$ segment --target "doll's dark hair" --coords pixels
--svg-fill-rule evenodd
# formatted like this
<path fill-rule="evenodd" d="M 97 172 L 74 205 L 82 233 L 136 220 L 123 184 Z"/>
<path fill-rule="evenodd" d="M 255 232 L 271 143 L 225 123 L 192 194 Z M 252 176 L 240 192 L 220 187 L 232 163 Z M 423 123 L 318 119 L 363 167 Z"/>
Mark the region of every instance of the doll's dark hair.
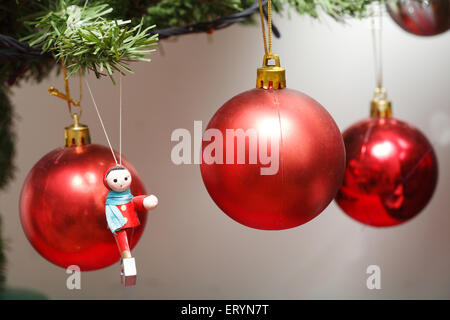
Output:
<path fill-rule="evenodd" d="M 106 178 L 109 174 L 111 172 L 117 170 L 125 170 L 126 168 L 122 166 L 117 166 L 119 165 L 115 166 L 109 169 L 106 174 L 105 177 Z"/>

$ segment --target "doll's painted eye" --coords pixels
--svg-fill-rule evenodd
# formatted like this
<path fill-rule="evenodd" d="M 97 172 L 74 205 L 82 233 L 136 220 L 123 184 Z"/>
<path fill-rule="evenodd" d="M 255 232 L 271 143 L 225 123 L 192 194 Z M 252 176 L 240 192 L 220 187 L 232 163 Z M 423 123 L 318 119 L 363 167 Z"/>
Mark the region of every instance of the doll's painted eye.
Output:
<path fill-rule="evenodd" d="M 117 179 L 114 179 L 113 182 L 116 183 L 117 183 Z"/>
<path fill-rule="evenodd" d="M 128 177 L 125 177 L 124 180 L 127 181 L 128 179 Z"/>

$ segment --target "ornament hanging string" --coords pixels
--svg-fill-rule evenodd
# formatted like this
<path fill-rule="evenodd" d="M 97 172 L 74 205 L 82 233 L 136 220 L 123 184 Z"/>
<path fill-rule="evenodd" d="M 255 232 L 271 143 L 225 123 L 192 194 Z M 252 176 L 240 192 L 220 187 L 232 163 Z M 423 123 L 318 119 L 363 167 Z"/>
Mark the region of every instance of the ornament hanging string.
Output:
<path fill-rule="evenodd" d="M 119 165 L 122 166 L 122 75 L 120 72 L 119 89 Z"/>
<path fill-rule="evenodd" d="M 53 86 L 50 86 L 48 90 L 49 94 L 53 95 L 67 101 L 69 113 L 73 120 L 75 117 L 80 118 L 82 114 L 82 108 L 81 104 L 82 96 L 82 76 L 80 71 L 79 74 L 79 100 L 77 101 L 70 97 L 70 89 L 69 82 L 67 76 L 67 71 L 65 65 L 64 58 L 61 58 L 61 67 L 63 74 L 64 85 L 65 89 L 65 93 L 63 93 L 57 89 Z M 72 112 L 72 106 L 73 105 L 79 108 L 78 114 Z"/>
<path fill-rule="evenodd" d="M 115 162 L 116 164 L 117 166 L 118 164 L 117 159 L 114 153 L 109 137 L 106 130 L 101 116 L 97 105 L 93 96 L 92 91 L 88 82 L 86 78 L 85 82 L 86 84 L 91 97 L 101 125 L 103 130 L 109 146 Z"/>
<path fill-rule="evenodd" d="M 271 0 L 267 0 L 267 15 L 268 33 L 268 37 L 266 37 L 265 23 L 264 21 L 265 15 L 263 9 L 262 0 L 259 0 L 259 8 L 261 24 L 264 45 L 265 57 L 273 57 L 272 54 L 272 17 Z M 274 101 L 276 105 L 278 125 L 280 138 L 280 143 L 281 149 L 283 146 L 283 139 L 281 117 L 280 107 L 277 97 Z M 281 206 L 281 211 L 278 215 L 278 221 L 283 221 L 282 212 L 286 212 L 285 211 L 284 203 L 283 202 Z M 285 180 L 284 167 L 285 166 L 281 165 L 281 180 L 283 185 Z M 280 156 L 280 164 L 284 163 L 284 160 L 281 154 Z"/>
<path fill-rule="evenodd" d="M 386 98 L 386 91 L 383 85 L 383 72 L 382 49 L 382 32 L 383 26 L 382 22 L 383 12 L 383 0 L 381 0 L 372 7 L 371 20 L 371 26 L 372 40 L 374 60 L 374 64 L 375 78 L 376 88 L 374 92 L 374 98 L 379 98 L 383 99 Z M 372 224 L 373 217 L 369 215 L 368 220 L 368 225 Z M 365 230 L 368 226 L 363 225 L 362 229 Z M 365 135 L 370 134 L 371 130 L 368 130 Z M 365 142 L 364 144 L 364 150 L 366 150 Z"/>
<path fill-rule="evenodd" d="M 375 92 L 376 95 L 385 95 L 385 90 L 383 87 L 383 72 L 382 49 L 382 18 L 383 8 L 382 4 L 383 0 L 380 0 L 376 6 L 377 7 L 373 7 L 371 19 L 371 25 L 373 48 L 374 60 L 376 87 L 377 85 Z"/>
<path fill-rule="evenodd" d="M 259 0 L 259 7 L 260 15 L 264 45 L 265 54 L 268 55 L 272 54 L 272 17 L 271 4 L 271 0 L 267 1 L 268 12 L 267 16 L 268 26 L 268 42 L 267 39 L 265 27 L 264 18 L 265 17 L 262 4 L 262 0 Z"/>

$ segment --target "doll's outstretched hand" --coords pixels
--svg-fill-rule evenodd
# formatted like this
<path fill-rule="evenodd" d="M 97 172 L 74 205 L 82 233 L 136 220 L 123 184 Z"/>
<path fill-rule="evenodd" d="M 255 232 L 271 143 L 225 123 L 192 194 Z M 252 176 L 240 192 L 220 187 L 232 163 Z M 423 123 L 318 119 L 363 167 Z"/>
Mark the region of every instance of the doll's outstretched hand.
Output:
<path fill-rule="evenodd" d="M 150 210 L 154 209 L 158 204 L 158 199 L 155 195 L 151 195 L 146 197 L 145 197 L 143 201 L 143 206 L 146 208 L 144 209 Z"/>

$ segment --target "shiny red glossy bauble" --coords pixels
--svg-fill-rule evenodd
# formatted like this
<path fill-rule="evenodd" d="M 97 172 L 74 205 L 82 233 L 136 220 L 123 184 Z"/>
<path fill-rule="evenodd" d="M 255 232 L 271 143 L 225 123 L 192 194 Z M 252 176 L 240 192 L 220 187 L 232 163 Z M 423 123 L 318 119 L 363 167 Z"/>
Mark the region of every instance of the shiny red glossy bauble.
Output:
<path fill-rule="evenodd" d="M 391 17 L 401 28 L 410 33 L 421 36 L 433 36 L 447 31 L 450 27 L 450 0 L 429 0 L 425 1 L 409 0 L 397 0 L 395 1 L 388 1 L 386 5 L 388 13 Z"/>
<path fill-rule="evenodd" d="M 264 137 L 279 144 L 278 156 L 278 169 L 274 175 L 262 175 L 260 168 L 271 167 L 258 156 L 257 163 L 251 164 L 249 155 L 252 150 L 250 139 L 245 143 L 245 164 L 237 164 L 237 138 L 234 142 L 234 163 L 208 164 L 207 150 L 212 141 L 205 141 L 205 133 L 202 147 L 203 161 L 200 167 L 203 180 L 210 195 L 215 202 L 229 217 L 242 224 L 256 229 L 277 230 L 292 228 L 303 224 L 314 218 L 324 210 L 334 197 L 342 181 L 345 164 L 345 152 L 342 137 L 338 128 L 331 116 L 321 105 L 310 97 L 297 91 L 288 89 L 253 89 L 237 95 L 227 102 L 218 110 L 209 123 L 207 129 L 218 129 L 224 137 L 222 153 L 225 160 L 227 152 L 226 130 L 253 130 L 258 133 L 257 150 L 273 148 L 259 138 Z"/>
<path fill-rule="evenodd" d="M 70 265 L 78 265 L 82 271 L 94 270 L 106 267 L 118 261 L 120 255 L 112 233 L 107 227 L 105 215 L 105 200 L 108 190 L 103 183 L 103 175 L 106 169 L 113 165 L 114 161 L 110 149 L 100 145 L 91 144 L 86 146 L 58 148 L 48 153 L 36 163 L 29 173 L 23 186 L 20 198 L 20 217 L 25 234 L 32 245 L 44 258 L 57 265 L 65 268 Z M 135 195 L 146 194 L 144 186 L 133 167 L 127 160 L 123 158 L 123 163 L 129 170 L 132 176 L 131 192 Z M 146 212 L 138 212 L 141 225 L 134 229 L 134 234 L 130 242 L 131 247 L 135 246 L 143 231 L 147 218 Z"/>
<path fill-rule="evenodd" d="M 347 158 L 347 165 L 343 183 L 337 195 L 336 200 L 338 204 L 346 214 L 364 224 L 379 227 L 393 226 L 403 223 L 418 214 L 430 201 L 436 186 L 438 174 L 438 168 L 436 156 L 431 145 L 425 136 L 417 129 L 402 121 L 392 118 L 369 118 L 355 124 L 346 130 L 343 134 Z"/>

